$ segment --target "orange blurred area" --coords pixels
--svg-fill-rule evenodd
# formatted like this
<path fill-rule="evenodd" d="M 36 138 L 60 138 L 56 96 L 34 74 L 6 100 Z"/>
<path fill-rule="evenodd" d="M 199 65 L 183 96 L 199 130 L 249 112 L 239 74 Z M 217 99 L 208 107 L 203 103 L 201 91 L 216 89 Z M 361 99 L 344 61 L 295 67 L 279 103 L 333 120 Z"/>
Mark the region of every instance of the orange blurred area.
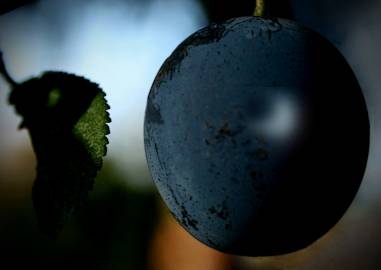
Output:
<path fill-rule="evenodd" d="M 152 242 L 149 255 L 151 263 L 151 270 L 193 270 L 197 269 L 202 270 L 228 270 L 232 269 L 233 257 L 229 255 L 216 251 L 206 246 L 194 238 L 179 225 L 167 210 L 162 210 L 162 217 L 155 231 Z"/>

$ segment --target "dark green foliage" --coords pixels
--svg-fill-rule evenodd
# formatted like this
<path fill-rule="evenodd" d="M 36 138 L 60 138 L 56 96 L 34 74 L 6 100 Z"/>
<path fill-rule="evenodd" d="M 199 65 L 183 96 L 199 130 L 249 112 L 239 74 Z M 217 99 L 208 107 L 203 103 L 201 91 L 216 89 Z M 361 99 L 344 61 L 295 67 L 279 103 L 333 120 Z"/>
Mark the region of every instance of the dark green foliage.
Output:
<path fill-rule="evenodd" d="M 149 270 L 150 259 L 149 255 L 152 238 L 159 219 L 159 199 L 154 191 L 130 189 L 126 184 L 127 179 L 117 173 L 113 163 L 109 160 L 105 160 L 101 171 L 96 178 L 93 190 L 89 195 L 84 206 L 65 224 L 65 229 L 60 233 L 60 237 L 55 241 L 51 241 L 39 233 L 35 225 L 33 209 L 30 208 L 30 197 L 19 197 L 15 200 L 10 200 L 0 188 L 0 212 L 1 216 L 0 229 L 0 235 L 1 243 L 0 247 L 1 269 L 11 269 L 66 270 L 70 269 L 115 270 L 121 269 L 132 270 Z"/>
<path fill-rule="evenodd" d="M 249 16 L 253 15 L 255 7 L 256 0 L 238 0 L 234 1 L 228 0 L 199 0 L 203 5 L 208 17 L 210 22 L 219 22 L 236 17 L 245 16 Z M 286 18 L 290 19 L 293 17 L 292 6 L 292 0 L 265 0 L 265 15 L 275 17 Z"/>
<path fill-rule="evenodd" d="M 33 189 L 33 203 L 41 231 L 53 238 L 61 231 L 65 222 L 87 197 L 88 191 L 92 189 L 95 176 L 102 166 L 102 158 L 106 153 L 107 135 L 109 131 L 107 124 L 110 120 L 107 110 L 109 108 L 105 99 L 105 94 L 96 84 L 75 75 L 59 72 L 46 72 L 39 78 L 34 78 L 14 87 L 9 100 L 11 104 L 15 105 L 17 111 L 23 118 L 20 128 L 25 126 L 29 131 L 37 160 L 37 174 Z"/>

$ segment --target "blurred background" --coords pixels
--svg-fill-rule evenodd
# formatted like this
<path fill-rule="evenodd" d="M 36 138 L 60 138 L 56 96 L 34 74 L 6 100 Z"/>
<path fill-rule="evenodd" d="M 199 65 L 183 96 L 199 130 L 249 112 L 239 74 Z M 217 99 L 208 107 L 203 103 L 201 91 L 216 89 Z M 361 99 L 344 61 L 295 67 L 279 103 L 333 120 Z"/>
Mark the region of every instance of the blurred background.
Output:
<path fill-rule="evenodd" d="M 28 267 L 43 269 L 85 269 L 215 270 L 335 270 L 380 269 L 381 259 L 381 168 L 381 143 L 377 138 L 381 137 L 381 0 L 269 0 L 270 12 L 275 16 L 293 19 L 319 32 L 337 46 L 344 55 L 358 78 L 367 102 L 371 124 L 371 141 L 369 162 L 361 188 L 350 208 L 342 219 L 329 233 L 304 250 L 281 256 L 257 258 L 230 256 L 210 249 L 188 235 L 174 220 L 163 205 L 150 178 L 145 159 L 143 140 L 143 124 L 146 99 L 152 82 L 162 63 L 183 39 L 210 22 L 252 14 L 256 0 L 67 0 L 20 0 L 0 2 L 0 48 L 9 71 L 17 81 L 22 81 L 47 70 L 60 70 L 84 76 L 100 85 L 107 94 L 112 121 L 108 155 L 87 203 L 69 223 L 56 241 L 51 241 L 38 231 L 31 201 L 31 190 L 34 180 L 36 163 L 32 147 L 26 130 L 17 130 L 20 119 L 6 102 L 10 87 L 0 78 L 0 269 Z"/>

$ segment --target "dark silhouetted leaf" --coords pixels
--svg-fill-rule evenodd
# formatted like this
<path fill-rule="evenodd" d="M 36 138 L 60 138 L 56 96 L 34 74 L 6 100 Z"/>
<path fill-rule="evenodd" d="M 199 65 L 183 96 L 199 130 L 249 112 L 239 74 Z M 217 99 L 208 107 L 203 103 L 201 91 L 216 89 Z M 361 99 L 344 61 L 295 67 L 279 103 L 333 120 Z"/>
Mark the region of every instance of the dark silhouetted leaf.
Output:
<path fill-rule="evenodd" d="M 11 11 L 15 9 L 32 3 L 37 2 L 37 0 L 1 0 L 0 5 L 0 14 L 3 14 Z"/>
<path fill-rule="evenodd" d="M 97 85 L 84 78 L 70 74 L 58 72 L 46 72 L 39 78 L 34 78 L 15 86 L 10 96 L 10 103 L 15 105 L 17 111 L 23 118 L 20 128 L 25 126 L 29 131 L 31 139 L 37 158 L 37 174 L 33 189 L 33 202 L 40 229 L 54 239 L 62 229 L 65 222 L 87 197 L 88 191 L 92 189 L 94 180 L 102 165 L 102 159 L 106 152 L 106 146 L 108 142 L 106 135 L 110 133 L 107 124 L 110 120 L 107 110 L 109 108 L 105 99 L 105 94 Z"/>

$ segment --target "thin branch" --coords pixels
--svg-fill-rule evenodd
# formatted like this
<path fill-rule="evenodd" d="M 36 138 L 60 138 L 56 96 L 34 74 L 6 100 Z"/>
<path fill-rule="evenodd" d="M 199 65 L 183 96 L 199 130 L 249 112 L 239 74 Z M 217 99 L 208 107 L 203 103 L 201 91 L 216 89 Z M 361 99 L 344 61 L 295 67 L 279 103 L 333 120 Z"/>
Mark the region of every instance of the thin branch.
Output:
<path fill-rule="evenodd" d="M 9 74 L 5 66 L 5 64 L 3 60 L 3 55 L 1 51 L 0 52 L 0 74 L 2 74 L 5 80 L 13 87 L 18 85 L 16 81 L 14 81 L 12 77 Z"/>

